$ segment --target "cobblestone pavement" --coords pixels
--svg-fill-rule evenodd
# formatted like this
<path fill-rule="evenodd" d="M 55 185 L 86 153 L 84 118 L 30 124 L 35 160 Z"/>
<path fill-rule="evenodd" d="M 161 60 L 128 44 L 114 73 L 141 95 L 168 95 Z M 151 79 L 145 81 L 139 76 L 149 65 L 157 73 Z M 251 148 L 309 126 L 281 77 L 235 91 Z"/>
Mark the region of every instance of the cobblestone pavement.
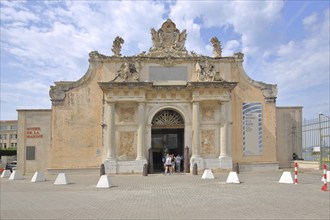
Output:
<path fill-rule="evenodd" d="M 72 172 L 66 173 L 71 184 L 65 185 L 54 185 L 57 174 L 47 174 L 47 181 L 34 183 L 30 181 L 33 175 L 28 175 L 22 180 L 10 180 L 6 178 L 1 178 L 1 219 L 330 219 L 330 192 L 321 191 L 322 184 L 322 171 L 313 171 L 309 170 L 300 172 L 298 177 L 299 181 L 298 185 L 290 184 L 279 184 L 278 182 L 282 174 L 283 170 L 269 172 L 261 171 L 241 172 L 238 176 L 242 184 L 225 184 L 229 173 L 214 173 L 215 179 L 201 179 L 201 175 L 181 174 L 166 175 L 154 174 L 145 177 L 141 175 L 110 175 L 113 187 L 104 189 L 96 187 L 99 177 L 97 172 L 93 173 Z"/>

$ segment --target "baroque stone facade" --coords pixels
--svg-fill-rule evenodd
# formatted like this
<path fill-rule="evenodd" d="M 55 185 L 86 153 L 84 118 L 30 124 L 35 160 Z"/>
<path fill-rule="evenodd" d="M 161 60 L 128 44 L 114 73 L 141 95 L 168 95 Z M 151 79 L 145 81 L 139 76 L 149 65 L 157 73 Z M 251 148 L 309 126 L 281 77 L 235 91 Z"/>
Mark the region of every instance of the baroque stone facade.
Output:
<path fill-rule="evenodd" d="M 277 90 L 276 85 L 267 84 L 250 79 L 243 69 L 243 53 L 237 53 L 228 57 L 222 57 L 221 43 L 216 36 L 210 40 L 213 47 L 213 57 L 199 55 L 186 49 L 185 42 L 188 36 L 186 30 L 179 31 L 174 23 L 168 18 L 159 29 L 151 29 L 152 45 L 148 52 L 144 51 L 136 55 L 122 57 L 120 49 L 125 40 L 118 36 L 114 41 L 112 49 L 113 55 L 109 56 L 93 51 L 89 54 L 89 70 L 80 80 L 73 82 L 57 82 L 49 89 L 52 103 L 51 146 L 47 168 L 54 169 L 99 167 L 104 162 L 107 173 L 132 173 L 141 172 L 145 163 L 149 164 L 149 170 L 156 172 L 161 170 L 164 153 L 170 153 L 184 155 L 190 167 L 185 167 L 187 171 L 196 163 L 200 171 L 205 168 L 218 169 L 232 169 L 233 163 L 259 164 L 268 163 L 277 166 L 276 153 L 276 103 Z M 260 149 L 256 155 L 245 156 L 243 146 L 247 146 L 248 152 L 255 152 L 255 149 Z M 259 112 L 251 111 L 258 105 Z M 253 142 L 255 136 L 259 142 Z"/>

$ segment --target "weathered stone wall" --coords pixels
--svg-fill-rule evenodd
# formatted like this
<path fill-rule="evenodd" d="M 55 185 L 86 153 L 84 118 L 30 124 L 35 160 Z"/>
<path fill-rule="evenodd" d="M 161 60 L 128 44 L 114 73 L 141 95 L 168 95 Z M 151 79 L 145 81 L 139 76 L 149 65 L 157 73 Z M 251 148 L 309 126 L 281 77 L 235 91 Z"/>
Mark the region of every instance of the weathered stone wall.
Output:
<path fill-rule="evenodd" d="M 277 107 L 276 111 L 277 123 L 276 127 L 277 139 L 277 156 L 279 163 L 279 167 L 290 167 L 292 159 L 293 153 L 297 154 L 299 158 L 302 158 L 302 129 L 301 131 L 302 123 L 302 107 L 296 106 L 298 107 Z"/>
<path fill-rule="evenodd" d="M 97 82 L 103 79 L 103 67 L 98 63 L 90 62 L 90 68 L 83 78 L 76 82 L 72 83 L 72 88 L 65 92 L 65 97 L 60 103 L 53 104 L 52 111 L 52 150 L 51 155 L 50 168 L 56 169 L 59 168 L 74 168 L 97 167 L 102 163 L 102 130 L 103 104 L 102 106 L 103 96 L 102 90 L 98 87 Z"/>
<path fill-rule="evenodd" d="M 262 162 L 269 163 L 277 163 L 276 152 L 276 102 L 266 102 L 265 96 L 263 93 L 261 84 L 250 79 L 246 74 L 240 61 L 232 62 L 231 74 L 232 76 L 231 80 L 239 82 L 232 93 L 232 134 L 233 132 L 232 141 L 232 154 L 234 163 L 258 163 Z M 242 102 L 257 102 L 262 103 L 262 126 L 263 138 L 263 151 L 262 155 L 254 156 L 243 156 L 242 127 Z"/>
<path fill-rule="evenodd" d="M 17 168 L 23 173 L 33 173 L 37 171 L 46 171 L 49 165 L 49 161 L 51 149 L 51 110 L 18 110 L 18 133 L 17 156 Z M 35 147 L 35 160 L 26 160 L 26 147 Z"/>

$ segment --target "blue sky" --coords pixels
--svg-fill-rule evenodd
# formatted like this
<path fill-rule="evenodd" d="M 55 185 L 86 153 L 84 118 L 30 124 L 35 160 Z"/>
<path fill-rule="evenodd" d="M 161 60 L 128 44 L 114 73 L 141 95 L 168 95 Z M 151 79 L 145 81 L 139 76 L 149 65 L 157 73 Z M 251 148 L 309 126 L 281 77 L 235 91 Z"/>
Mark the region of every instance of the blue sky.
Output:
<path fill-rule="evenodd" d="M 162 23 L 168 18 L 172 19 L 180 30 L 186 29 L 188 34 L 186 45 L 187 50 L 206 55 L 212 56 L 211 37 L 217 36 L 223 47 L 223 56 L 232 56 L 234 52 L 244 52 L 244 67 L 247 74 L 254 80 L 278 85 L 277 106 L 303 106 L 303 117 L 307 119 L 317 117 L 320 112 L 329 116 L 330 71 L 329 20 L 330 7 L 329 1 L 173 1 L 1 1 L 1 93 L 0 120 L 17 120 L 17 109 L 50 109 L 49 87 L 56 81 L 71 81 L 78 80 L 86 73 L 88 66 L 88 53 L 95 50 L 106 55 L 112 55 L 111 49 L 114 38 L 120 35 L 125 41 L 121 53 L 126 56 L 138 54 L 143 51 L 148 51 L 151 46 L 150 28 L 159 29 Z"/>

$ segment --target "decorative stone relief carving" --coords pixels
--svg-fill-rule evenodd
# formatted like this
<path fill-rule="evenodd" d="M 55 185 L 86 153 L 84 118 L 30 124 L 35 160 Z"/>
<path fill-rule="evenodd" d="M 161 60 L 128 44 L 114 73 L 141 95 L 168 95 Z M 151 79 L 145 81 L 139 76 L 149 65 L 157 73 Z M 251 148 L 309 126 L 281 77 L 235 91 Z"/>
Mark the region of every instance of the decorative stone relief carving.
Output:
<path fill-rule="evenodd" d="M 212 81 L 223 81 L 223 80 L 220 76 L 220 72 L 216 71 L 213 64 L 208 63 L 208 61 L 206 61 L 205 64 L 201 65 L 201 64 L 197 62 L 195 66 L 195 71 L 197 75 L 197 81 L 201 81 L 205 82 Z"/>
<path fill-rule="evenodd" d="M 120 132 L 119 149 L 119 155 L 118 153 L 119 158 L 123 159 L 127 159 L 131 157 L 134 157 L 134 153 L 135 154 L 133 145 L 134 143 L 134 133 L 133 131 L 131 132 Z"/>
<path fill-rule="evenodd" d="M 173 56 L 174 57 L 183 57 L 188 56 L 188 53 L 185 47 L 185 43 L 187 35 L 186 30 L 184 30 L 181 32 L 177 29 L 175 23 L 172 22 L 170 18 L 167 21 L 163 23 L 162 27 L 157 31 L 153 28 L 151 29 L 152 41 L 153 45 L 149 50 L 148 56 L 159 57 Z"/>
<path fill-rule="evenodd" d="M 51 98 L 52 102 L 61 101 L 65 98 L 65 92 L 61 87 L 55 86 L 50 86 L 50 89 L 49 94 Z"/>
<path fill-rule="evenodd" d="M 214 120 L 215 108 L 214 106 L 209 106 L 207 107 L 203 107 L 202 110 L 202 120 L 205 121 L 210 121 Z"/>
<path fill-rule="evenodd" d="M 181 115 L 175 111 L 171 110 L 162 110 L 155 115 L 152 121 L 152 125 L 155 126 L 174 125 L 183 125 L 184 123 L 184 121 Z"/>
<path fill-rule="evenodd" d="M 121 56 L 121 44 L 125 43 L 124 42 L 124 40 L 119 36 L 117 36 L 113 42 L 112 50 L 113 54 L 113 56 Z"/>
<path fill-rule="evenodd" d="M 214 57 L 221 57 L 222 51 L 221 43 L 218 39 L 217 37 L 212 37 L 214 38 L 211 38 L 210 42 L 212 43 L 213 47 L 213 53 Z"/>
<path fill-rule="evenodd" d="M 134 63 L 124 62 L 126 63 L 123 63 L 118 71 L 116 77 L 112 80 L 115 81 L 123 82 L 125 81 L 134 82 L 138 81 L 139 77 L 139 73 L 138 71 L 140 66 L 137 62 L 135 65 Z"/>
<path fill-rule="evenodd" d="M 120 108 L 119 121 L 122 122 L 134 122 L 135 120 L 135 111 L 133 107 L 129 107 L 125 108 Z"/>
<path fill-rule="evenodd" d="M 202 130 L 202 154 L 212 154 L 214 153 L 215 145 L 215 130 Z"/>

